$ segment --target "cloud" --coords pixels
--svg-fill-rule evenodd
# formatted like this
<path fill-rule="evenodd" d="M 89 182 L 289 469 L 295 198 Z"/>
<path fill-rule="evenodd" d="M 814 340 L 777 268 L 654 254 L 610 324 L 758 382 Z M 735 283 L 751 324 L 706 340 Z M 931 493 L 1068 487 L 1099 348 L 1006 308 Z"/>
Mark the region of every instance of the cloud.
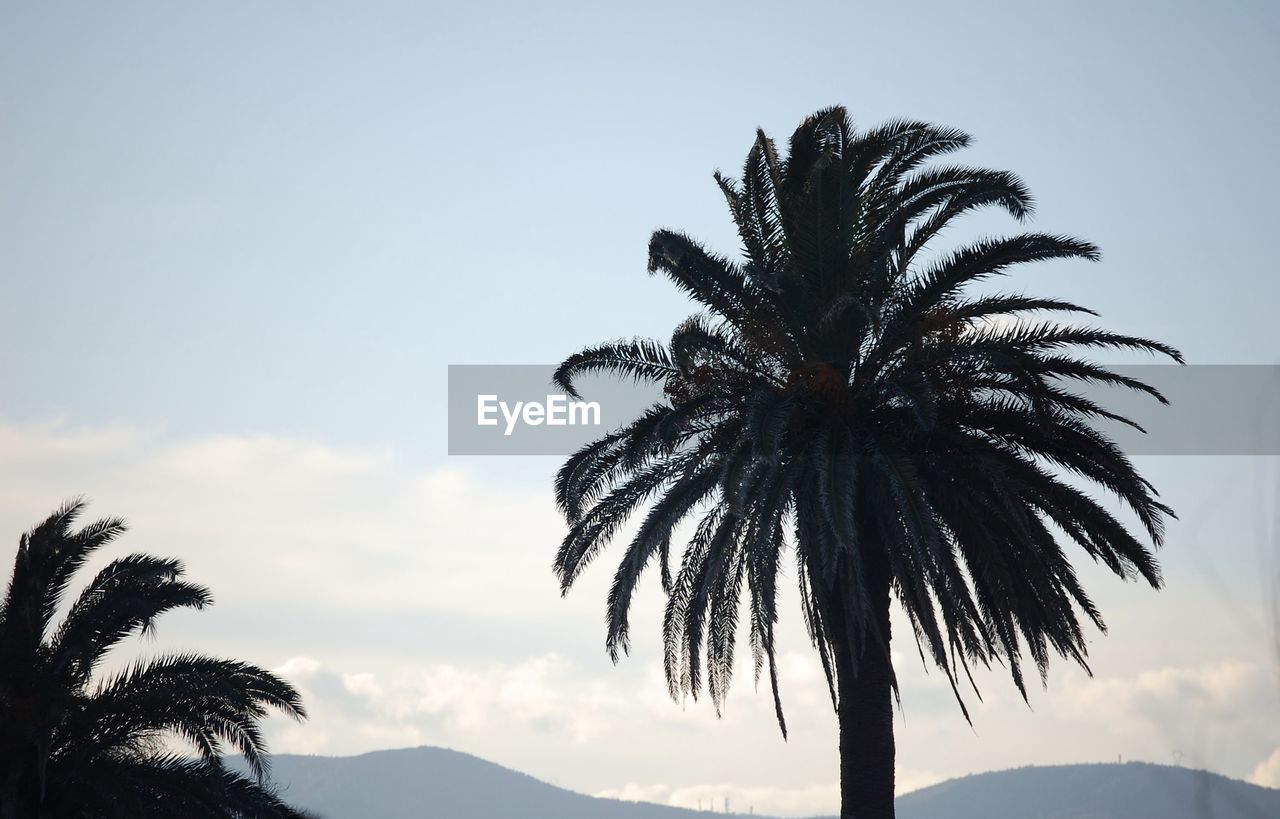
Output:
<path fill-rule="evenodd" d="M 721 720 L 706 703 L 674 705 L 667 694 L 660 666 L 651 663 L 639 677 L 593 674 L 579 663 L 552 653 L 511 662 L 455 663 L 418 663 L 380 672 L 341 670 L 308 656 L 294 656 L 274 670 L 300 688 L 314 721 L 337 729 L 336 736 L 378 736 L 385 732 L 375 726 L 398 725 L 405 737 L 440 744 L 493 735 L 513 743 L 519 735 L 542 742 L 585 744 L 614 733 L 643 737 L 645 729 L 659 723 L 681 732 L 714 730 L 719 725 L 749 722 L 773 731 L 771 699 L 745 690 L 730 698 L 734 716 Z M 279 727 L 283 751 L 313 753 L 359 752 L 383 746 L 334 745 L 335 732 L 309 735 L 282 721 Z M 907 779 L 909 785 L 918 786 L 919 780 Z"/>
<path fill-rule="evenodd" d="M 1266 759 L 1262 760 L 1248 777 L 1248 781 L 1254 784 L 1271 788 L 1280 788 L 1280 747 L 1277 747 Z"/>
<path fill-rule="evenodd" d="M 830 782 L 794 787 L 774 787 L 736 783 L 702 784 L 677 786 L 629 783 L 619 788 L 604 789 L 593 794 L 603 798 L 648 802 L 690 809 L 708 809 L 723 810 L 724 800 L 728 798 L 730 811 L 741 813 L 751 811 L 757 814 L 791 817 L 823 815 L 838 811 L 840 796 L 839 782 Z M 902 794 L 939 782 L 943 778 L 932 772 L 899 770 L 896 779 L 896 793 Z"/>
<path fill-rule="evenodd" d="M 211 586 L 219 601 L 279 608 L 284 604 L 377 613 L 443 610 L 471 614 L 498 612 L 514 601 L 555 599 L 556 587 L 547 563 L 563 529 L 546 491 L 488 488 L 459 470 L 410 471 L 387 452 L 332 447 L 309 441 L 257 435 L 218 435 L 173 441 L 146 430 L 123 427 L 79 428 L 62 425 L 0 423 L 0 455 L 8 466 L 0 477 L 0 525 L 14 538 L 67 497 L 82 494 L 95 501 L 91 513 L 127 516 L 133 525 L 127 547 L 183 556 L 193 577 Z"/>
<path fill-rule="evenodd" d="M 1254 761 L 1280 739 L 1275 729 L 1280 702 L 1271 667 L 1266 661 L 1223 659 L 1201 664 L 1148 669 L 1127 677 L 1071 677 L 1061 694 L 1051 699 L 1062 719 L 1093 730 L 1101 745 L 1130 746 L 1127 758 L 1145 758 L 1212 769 L 1242 778 L 1247 776 Z"/>
<path fill-rule="evenodd" d="M 839 784 L 834 782 L 798 788 L 783 788 L 726 784 L 714 784 L 673 787 L 660 784 L 652 785 L 627 784 L 621 788 L 602 790 L 594 795 L 604 798 L 649 802 L 683 808 L 722 811 L 727 798 L 729 812 L 742 813 L 750 812 L 775 816 L 812 816 L 830 812 L 839 806 Z"/>
<path fill-rule="evenodd" d="M 1186 719 L 1189 715 L 1219 719 L 1248 718 L 1241 710 L 1242 704 L 1263 695 L 1271 680 L 1256 663 L 1237 660 L 1225 660 L 1214 664 L 1191 667 L 1166 667 L 1144 671 L 1130 678 L 1102 678 L 1074 688 L 1072 703 L 1079 710 L 1111 721 L 1129 719 L 1165 721 L 1176 712 Z"/>
<path fill-rule="evenodd" d="M 438 744 L 487 734 L 538 735 L 545 741 L 585 743 L 601 735 L 611 724 L 610 712 L 624 712 L 630 703 L 601 680 L 585 680 L 583 670 L 553 653 L 512 664 L 492 663 L 468 667 L 451 664 L 429 664 L 404 672 L 344 672 L 330 668 L 311 657 L 292 657 L 275 670 L 301 689 L 313 717 L 328 729 L 320 734 L 280 723 L 278 747 L 283 751 L 308 753 L 351 753 L 395 745 Z M 366 741 L 353 746 L 349 738 L 360 737 Z M 335 744 L 335 734 L 344 740 Z"/>

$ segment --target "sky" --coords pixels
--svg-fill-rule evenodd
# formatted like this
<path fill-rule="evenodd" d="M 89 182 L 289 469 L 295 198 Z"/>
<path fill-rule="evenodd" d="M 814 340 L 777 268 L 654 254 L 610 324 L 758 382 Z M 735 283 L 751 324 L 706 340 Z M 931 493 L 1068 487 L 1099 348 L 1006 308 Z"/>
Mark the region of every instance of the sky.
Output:
<path fill-rule="evenodd" d="M 1018 171 L 1039 200 L 1033 228 L 1085 236 L 1103 249 L 1102 264 L 1056 263 L 1020 273 L 1013 285 L 1095 307 L 1108 327 L 1174 343 L 1196 364 L 1277 364 L 1273 255 L 1280 8 L 1271 3 L 641 3 L 22 3 L 0 0 L 0 535 L 11 541 L 69 495 L 89 496 L 94 514 L 127 516 L 134 528 L 118 548 L 178 555 L 219 601 L 208 613 L 170 615 L 145 651 L 198 648 L 278 668 L 302 688 L 313 716 L 306 724 L 270 723 L 275 751 L 338 754 L 426 743 L 462 749 L 576 790 L 692 806 L 712 798 L 788 816 L 830 811 L 836 804 L 835 720 L 795 605 L 784 623 L 783 692 L 793 733 L 784 743 L 744 665 L 722 720 L 703 702 L 671 703 L 660 676 L 659 591 L 640 596 L 633 655 L 615 667 L 603 652 L 603 603 L 610 572 L 600 566 L 562 600 L 549 565 L 564 528 L 552 504 L 553 457 L 448 457 L 444 429 L 448 364 L 551 364 L 588 343 L 632 334 L 662 337 L 692 309 L 676 289 L 644 273 L 649 232 L 676 227 L 729 254 L 738 246 L 711 171 L 736 172 L 759 126 L 781 140 L 814 109 L 843 103 L 861 126 L 906 116 L 963 128 L 976 138 L 961 160 Z M 1159 594 L 1083 567 L 1111 628 L 1092 643 L 1093 679 L 1059 662 L 1028 706 L 998 673 L 980 680 L 984 698 L 967 725 L 938 674 L 925 675 L 911 646 L 900 644 L 899 786 L 903 790 L 966 773 L 1029 764 L 1136 759 L 1193 765 L 1280 787 L 1280 683 L 1273 609 L 1280 465 L 1274 458 L 1144 457 L 1139 463 L 1179 514 L 1162 557 L 1169 588 Z"/>

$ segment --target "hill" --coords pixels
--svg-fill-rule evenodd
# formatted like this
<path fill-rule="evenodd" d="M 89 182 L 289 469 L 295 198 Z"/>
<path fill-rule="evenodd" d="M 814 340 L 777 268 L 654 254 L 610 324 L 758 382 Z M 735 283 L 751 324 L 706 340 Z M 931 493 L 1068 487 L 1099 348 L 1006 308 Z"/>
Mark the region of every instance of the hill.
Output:
<path fill-rule="evenodd" d="M 372 752 L 354 757 L 331 757 L 276 755 L 272 762 L 273 777 L 291 804 L 316 812 L 323 819 L 694 819 L 706 813 L 650 804 L 596 798 L 563 789 L 465 753 L 429 747 Z"/>
<path fill-rule="evenodd" d="M 276 756 L 273 761 L 274 777 L 292 803 L 316 812 L 325 819 L 651 819 L 696 819 L 709 813 L 651 804 L 602 799 L 573 792 L 464 753 L 439 748 L 425 747 L 375 752 L 352 757 Z M 1203 771 L 1143 763 L 1128 763 L 1024 768 L 958 778 L 904 795 L 898 799 L 898 819 L 1273 819 L 1280 816 L 1280 790 L 1263 788 Z"/>
<path fill-rule="evenodd" d="M 898 799 L 898 819 L 1273 819 L 1280 816 L 1280 790 L 1264 788 L 1204 771 L 1136 762 L 1132 763 L 1034 767 L 975 775 L 945 782 L 907 794 Z"/>

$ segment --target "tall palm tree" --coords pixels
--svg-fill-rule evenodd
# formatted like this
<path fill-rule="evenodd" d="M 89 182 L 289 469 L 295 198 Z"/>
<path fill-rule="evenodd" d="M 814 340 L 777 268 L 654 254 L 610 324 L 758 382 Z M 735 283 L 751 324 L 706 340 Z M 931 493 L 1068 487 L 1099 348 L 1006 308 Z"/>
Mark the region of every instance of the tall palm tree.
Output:
<path fill-rule="evenodd" d="M 858 133 L 841 107 L 815 113 L 794 132 L 785 159 L 760 131 L 738 182 L 715 174 L 742 242 L 741 262 L 714 255 L 685 235 L 659 229 L 649 244 L 649 270 L 666 275 L 704 309 L 677 327 L 668 344 L 638 339 L 591 346 L 561 363 L 554 380 L 572 396 L 577 376 L 603 373 L 661 384 L 665 397 L 637 419 L 575 453 L 557 473 L 557 500 L 570 526 L 554 564 L 565 592 L 636 510 L 647 509 L 618 565 L 607 603 L 607 646 L 614 659 L 628 650 L 630 600 L 643 570 L 656 559 L 667 596 L 664 624 L 666 675 L 672 697 L 708 690 L 718 711 L 730 683 L 744 582 L 756 677 L 767 671 L 782 732 L 786 731 L 775 666 L 776 598 L 784 552 L 793 548 L 806 623 L 826 675 L 838 720 L 843 817 L 893 817 L 894 783 L 893 705 L 897 687 L 890 652 L 890 600 L 897 598 L 922 653 L 943 672 L 964 709 L 960 682 L 974 666 L 1003 662 L 1025 698 L 1024 658 L 1029 656 L 1043 679 L 1052 652 L 1086 664 L 1084 619 L 1103 629 L 1103 620 L 1077 579 L 1061 544 L 1068 539 L 1122 577 L 1161 585 L 1154 553 L 1170 510 L 1095 422 L 1122 419 L 1069 387 L 1069 382 L 1116 385 L 1160 396 L 1153 388 L 1083 358 L 1079 351 L 1109 347 L 1181 357 L 1165 344 L 1090 327 L 1024 318 L 1028 313 L 1092 313 L 1067 301 L 972 288 L 1025 262 L 1099 257 L 1093 244 L 1064 236 L 1028 232 L 937 252 L 938 235 L 970 211 L 993 205 L 1022 221 L 1033 209 L 1026 186 L 1011 173 L 932 161 L 969 143 L 967 134 L 921 122 L 897 121 Z M 1115 494 L 1133 512 L 1144 536 L 1139 537 L 1067 475 Z M 671 546 L 686 519 L 691 527 L 677 571 L 670 567 Z"/>
<path fill-rule="evenodd" d="M 204 609 L 212 600 L 206 588 L 183 581 L 180 562 L 137 553 L 112 561 L 95 576 L 72 603 L 60 624 L 52 622 L 75 572 L 95 552 L 126 530 L 122 520 L 106 519 L 72 530 L 85 504 L 77 500 L 63 506 L 21 538 L 7 594 L 0 606 L 0 819 L 95 817 L 249 819 L 303 816 L 283 803 L 266 783 L 267 757 L 259 722 L 271 707 L 299 720 L 306 716 L 299 695 L 288 683 L 253 665 L 194 654 L 179 654 L 138 661 L 100 680 L 94 672 L 108 652 L 127 637 L 152 631 L 157 616 L 178 608 Z M 226 747 L 244 756 L 250 776 L 226 768 L 221 758 Z M 197 753 L 183 756 L 170 749 L 173 739 L 185 740 Z"/>

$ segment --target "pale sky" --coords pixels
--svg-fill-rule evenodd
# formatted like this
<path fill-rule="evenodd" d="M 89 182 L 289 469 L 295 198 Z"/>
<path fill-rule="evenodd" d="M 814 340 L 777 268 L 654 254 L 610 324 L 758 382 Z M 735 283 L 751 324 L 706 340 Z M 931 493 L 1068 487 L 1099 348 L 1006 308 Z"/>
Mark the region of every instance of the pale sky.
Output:
<path fill-rule="evenodd" d="M 1274 309 L 1280 291 L 1273 258 L 1280 17 L 1275 3 L 873 4 L 593 4 L 261 3 L 0 3 L 0 539 L 9 541 L 71 494 L 89 495 L 94 514 L 127 516 L 134 528 L 118 548 L 178 555 L 219 601 L 208 613 L 167 617 L 147 651 L 196 647 L 281 669 L 304 690 L 313 718 L 303 726 L 271 723 L 276 751 L 339 754 L 424 743 L 459 748 L 577 790 L 687 805 L 728 795 L 736 806 L 796 816 L 836 806 L 835 720 L 795 605 L 785 611 L 783 691 L 793 735 L 784 742 L 743 664 L 723 720 L 705 703 L 670 703 L 661 680 L 658 589 L 638 599 L 633 657 L 614 667 L 602 651 L 607 559 L 563 600 L 549 566 L 563 529 L 551 499 L 552 457 L 449 458 L 445 453 L 446 365 L 552 363 L 587 343 L 632 334 L 664 335 L 691 310 L 674 287 L 644 274 L 647 234 L 660 225 L 685 230 L 728 253 L 737 245 L 710 171 L 736 171 L 759 125 L 781 140 L 813 109 L 843 103 L 861 125 L 903 115 L 967 129 L 977 144 L 957 159 L 1020 172 L 1040 201 L 1034 228 L 1078 234 L 1102 246 L 1101 265 L 1047 265 L 1021 274 L 1011 285 L 1093 306 L 1109 327 L 1177 344 L 1192 363 L 1278 363 Z M 900 642 L 899 780 L 903 789 L 966 773 L 1029 764 L 1134 759 L 1191 764 L 1280 787 L 1280 695 L 1273 613 L 1278 459 L 1148 457 L 1139 462 L 1179 514 L 1163 556 L 1168 589 L 1160 594 L 1083 569 L 1112 629 L 1092 645 L 1094 680 L 1059 662 L 1028 710 L 1006 678 L 990 675 L 970 729 L 938 674 L 924 675 L 912 644 Z"/>

